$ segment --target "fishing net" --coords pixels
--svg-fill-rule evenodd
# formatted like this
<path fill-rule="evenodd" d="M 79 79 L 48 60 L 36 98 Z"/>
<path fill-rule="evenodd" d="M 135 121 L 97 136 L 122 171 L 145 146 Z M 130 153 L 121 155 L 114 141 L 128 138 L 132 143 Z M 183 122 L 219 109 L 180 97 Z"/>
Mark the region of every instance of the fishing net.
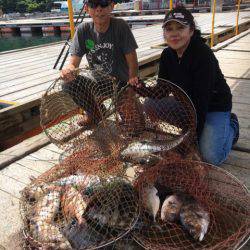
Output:
<path fill-rule="evenodd" d="M 64 150 L 59 163 L 40 176 L 22 191 L 21 208 L 24 224 L 24 236 L 30 248 L 61 249 L 126 249 L 125 245 L 140 249 L 225 249 L 233 247 L 237 248 L 249 235 L 249 197 L 246 190 L 237 180 L 227 173 L 207 164 L 191 160 L 196 152 L 196 114 L 193 104 L 183 90 L 169 81 L 158 79 L 142 82 L 139 88 L 127 85 L 106 74 L 98 71 L 83 69 L 75 72 L 75 81 L 66 84 L 58 78 L 48 89 L 41 102 L 41 125 L 50 140 Z M 171 209 L 180 209 L 176 216 Z M 165 209 L 163 215 L 157 206 Z M 169 204 L 171 208 L 169 215 L 167 210 Z M 196 224 L 191 223 L 193 215 Z M 200 225 L 201 218 L 205 225 Z M 156 201 L 156 206 L 152 203 Z"/>
<path fill-rule="evenodd" d="M 107 179 L 101 179 L 97 176 L 91 175 L 86 175 L 79 170 L 68 176 L 64 173 L 60 173 L 55 177 L 52 172 L 42 175 L 23 190 L 20 204 L 20 208 L 24 224 L 24 234 L 27 248 L 32 249 L 95 249 L 107 246 L 126 235 L 133 227 L 137 221 L 139 212 L 138 201 L 138 195 L 131 183 L 124 179 L 116 177 L 111 177 Z M 60 174 L 61 178 L 57 178 Z"/>
<path fill-rule="evenodd" d="M 233 176 L 224 170 L 208 164 L 196 161 L 178 160 L 173 161 L 164 161 L 142 173 L 136 180 L 135 186 L 139 193 L 140 209 L 140 217 L 132 233 L 134 239 L 147 249 L 238 249 L 247 241 L 250 236 L 250 199 L 248 190 Z"/>
<path fill-rule="evenodd" d="M 192 103 L 184 91 L 170 82 L 160 79 L 154 79 L 145 83 L 139 88 L 129 86 L 102 72 L 93 70 L 83 69 L 75 72 L 75 81 L 65 84 L 61 79 L 57 79 L 48 89 L 41 102 L 41 125 L 50 140 L 65 151 L 62 157 L 73 155 L 83 162 L 86 166 L 85 172 L 92 171 L 93 166 L 107 170 L 115 168 L 121 170 L 120 152 L 129 146 L 132 152 L 143 151 L 150 144 L 150 150 L 156 145 L 157 149 L 152 151 L 162 158 L 171 157 L 175 154 L 182 157 L 186 157 L 196 151 L 196 114 Z M 149 160 L 149 164 L 154 165 L 157 159 Z M 86 123 L 86 116 L 91 118 L 91 122 Z M 121 156 L 127 160 L 132 157 Z M 133 142 L 139 142 L 139 145 L 134 145 Z M 140 161 L 135 162 L 130 159 L 134 163 L 140 163 Z"/>
<path fill-rule="evenodd" d="M 112 113 L 113 103 L 111 99 L 113 94 L 117 92 L 118 87 L 114 78 L 101 72 L 92 70 L 92 71 L 86 69 L 75 71 L 75 80 L 71 82 L 66 83 L 59 78 L 55 80 L 53 84 L 48 89 L 42 98 L 40 111 L 41 125 L 44 131 L 52 142 L 63 149 L 68 148 L 74 148 L 77 150 L 83 147 L 87 133 L 83 133 L 90 129 L 91 125 L 96 125 L 108 115 L 107 113 Z M 92 122 L 87 123 L 84 127 L 84 118 L 87 114 L 91 115 Z M 103 102 L 104 100 L 108 100 L 105 107 Z"/>

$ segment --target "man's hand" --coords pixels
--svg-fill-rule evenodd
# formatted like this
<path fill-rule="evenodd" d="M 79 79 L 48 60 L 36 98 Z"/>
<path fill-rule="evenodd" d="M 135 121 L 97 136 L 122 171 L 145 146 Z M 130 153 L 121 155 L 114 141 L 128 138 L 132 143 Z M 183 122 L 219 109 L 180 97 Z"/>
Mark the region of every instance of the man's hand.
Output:
<path fill-rule="evenodd" d="M 76 70 L 79 66 L 81 61 L 81 57 L 79 57 L 75 55 L 71 55 L 69 64 L 63 69 L 61 70 L 60 74 L 61 78 L 66 82 L 64 83 L 68 83 L 74 80 L 75 80 L 77 74 Z"/>
<path fill-rule="evenodd" d="M 75 80 L 76 75 L 75 66 L 71 64 L 67 65 L 64 69 L 61 70 L 60 75 L 62 79 L 63 81 L 64 79 L 64 82 L 68 83 L 74 80 Z"/>

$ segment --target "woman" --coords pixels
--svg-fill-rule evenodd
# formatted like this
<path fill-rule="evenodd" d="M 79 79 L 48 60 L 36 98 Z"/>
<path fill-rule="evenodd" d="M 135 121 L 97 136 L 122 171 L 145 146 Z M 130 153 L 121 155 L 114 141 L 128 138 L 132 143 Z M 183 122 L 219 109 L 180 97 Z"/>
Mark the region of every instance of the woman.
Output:
<path fill-rule="evenodd" d="M 204 40 L 201 36 L 201 32 L 197 30 L 194 22 L 194 18 L 190 12 L 182 6 L 178 6 L 167 13 L 163 22 L 164 37 L 169 47 L 162 52 L 160 61 L 158 77 L 171 81 L 183 89 L 191 99 L 195 107 L 197 114 L 197 132 L 200 152 L 204 161 L 215 165 L 219 165 L 224 162 L 232 147 L 237 142 L 239 135 L 239 126 L 237 116 L 231 112 L 232 104 L 232 97 L 230 89 L 221 71 L 217 60 L 211 49 L 206 45 Z M 151 99 L 146 104 L 147 107 L 154 105 L 157 109 L 156 100 Z"/>

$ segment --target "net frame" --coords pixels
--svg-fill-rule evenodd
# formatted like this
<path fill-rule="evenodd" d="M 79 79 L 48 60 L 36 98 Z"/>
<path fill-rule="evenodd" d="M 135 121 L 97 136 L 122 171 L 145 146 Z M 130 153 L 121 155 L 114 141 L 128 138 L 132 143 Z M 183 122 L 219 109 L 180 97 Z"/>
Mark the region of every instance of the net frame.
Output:
<path fill-rule="evenodd" d="M 101 180 L 101 182 L 95 183 L 86 190 L 87 193 L 92 193 L 89 198 L 82 217 L 85 223 L 78 224 L 73 220 L 65 222 L 65 214 L 70 211 L 69 215 L 73 212 L 72 207 L 79 200 L 79 196 L 70 196 L 73 190 L 84 191 L 84 183 L 80 183 L 77 189 L 75 189 L 75 184 L 70 183 L 66 184 L 59 184 L 65 176 L 59 179 L 54 177 L 50 178 L 44 178 L 48 176 L 42 175 L 22 191 L 20 203 L 20 210 L 23 222 L 23 233 L 26 244 L 25 248 L 32 249 L 48 248 L 55 249 L 98 249 L 112 244 L 129 233 L 136 223 L 139 216 L 139 211 L 137 199 L 137 194 L 128 181 L 121 178 L 112 177 L 108 180 Z M 32 211 L 38 210 L 37 203 L 43 203 L 44 198 L 52 193 L 57 191 L 62 188 L 61 193 L 60 210 L 56 212 L 58 219 L 48 222 L 49 226 L 60 228 L 61 235 L 65 238 L 65 242 L 55 241 L 46 241 L 33 234 L 35 233 L 31 223 L 34 218 Z M 40 232 L 40 235 L 47 233 L 46 228 L 47 224 L 46 220 L 42 216 L 48 209 L 45 207 L 39 207 L 39 213 L 35 213 L 35 217 L 39 215 L 40 220 L 36 223 L 43 228 Z M 110 215 L 110 221 L 105 224 L 99 224 L 103 214 Z M 96 181 L 96 177 L 86 175 L 82 182 L 93 180 Z M 97 215 L 100 214 L 97 218 L 93 219 L 93 214 L 91 210 L 94 206 Z M 57 237 L 57 235 L 53 236 L 53 231 L 48 231 L 52 235 L 47 238 Z M 47 186 L 41 192 L 39 188 L 43 185 Z M 115 214 L 118 208 L 119 203 L 119 218 Z M 32 188 L 37 188 L 37 193 L 33 192 Z M 110 206 L 115 209 L 111 213 Z M 80 239 L 86 238 L 86 241 Z M 107 204 L 101 203 L 105 201 Z M 42 227 L 44 222 L 46 225 Z M 86 235 L 82 238 L 81 235 Z M 85 194 L 85 197 L 89 196 Z"/>
<path fill-rule="evenodd" d="M 89 134 L 88 128 L 84 127 L 79 128 L 75 124 L 80 119 L 82 111 L 82 106 L 88 110 L 94 110 L 93 117 L 99 116 L 96 126 L 101 123 L 104 127 L 107 120 L 112 119 L 114 122 L 115 129 L 118 133 L 119 140 L 123 137 L 124 141 L 129 142 L 133 141 L 134 137 L 138 137 L 145 128 L 153 135 L 161 137 L 161 140 L 165 139 L 169 139 L 165 134 L 169 132 L 169 128 L 175 132 L 170 132 L 171 136 L 178 136 L 178 126 L 183 126 L 190 132 L 188 140 L 181 147 L 177 149 L 178 153 L 185 153 L 188 151 L 197 151 L 196 149 L 188 150 L 196 140 L 196 126 L 197 120 L 194 107 L 188 95 L 178 86 L 166 80 L 160 78 L 146 83 L 142 83 L 142 88 L 136 88 L 125 84 L 116 80 L 111 76 L 99 71 L 82 69 L 75 72 L 78 78 L 83 79 L 81 84 L 76 81 L 66 85 L 61 79 L 57 79 L 48 89 L 42 99 L 41 106 L 41 125 L 49 139 L 58 146 L 66 150 L 75 148 L 77 150 L 85 146 L 85 141 Z M 149 114 L 145 111 L 144 106 L 145 99 L 160 99 L 165 98 L 170 95 L 175 101 L 177 107 L 171 107 L 164 111 L 164 105 L 159 112 L 159 107 L 154 111 Z M 172 119 L 175 125 L 168 125 L 157 118 L 158 114 L 168 119 Z M 65 91 L 65 86 L 72 85 L 73 83 L 75 87 Z M 109 105 L 105 102 L 108 98 Z M 116 144 L 117 140 L 112 143 Z M 54 112 L 48 110 L 56 110 Z M 84 91 L 85 94 L 81 96 Z"/>
<path fill-rule="evenodd" d="M 207 234 L 202 242 L 195 241 L 189 234 L 187 234 L 178 221 L 172 222 L 160 222 L 158 211 L 158 221 L 162 229 L 148 227 L 147 229 L 135 228 L 132 232 L 133 238 L 146 249 L 239 249 L 246 243 L 250 236 L 250 198 L 248 189 L 234 176 L 226 171 L 212 165 L 197 161 L 180 160 L 164 161 L 142 173 L 137 180 L 135 185 L 139 191 L 139 198 L 142 202 L 143 188 L 146 185 L 151 185 L 160 180 L 160 183 L 168 183 L 172 189 L 170 194 L 180 191 L 191 195 L 209 212 L 210 218 L 210 222 Z M 147 214 L 143 215 L 145 212 L 145 207 L 141 201 L 140 205 L 142 217 L 140 219 L 145 221 L 146 225 L 152 223 Z M 161 197 L 161 201 L 160 210 L 163 202 Z"/>

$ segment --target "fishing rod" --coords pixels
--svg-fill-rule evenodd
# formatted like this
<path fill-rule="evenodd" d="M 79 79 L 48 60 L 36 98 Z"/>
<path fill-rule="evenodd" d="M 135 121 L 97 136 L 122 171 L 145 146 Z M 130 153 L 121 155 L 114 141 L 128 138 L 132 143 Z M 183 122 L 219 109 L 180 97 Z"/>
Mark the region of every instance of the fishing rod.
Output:
<path fill-rule="evenodd" d="M 53 69 L 56 69 L 57 66 L 67 46 L 68 46 L 68 48 L 62 62 L 60 67 L 59 70 L 61 70 L 67 58 L 69 53 L 69 49 L 70 43 L 69 43 L 71 36 L 72 35 L 69 35 L 60 53 L 59 54 L 59 55 L 53 67 Z M 84 10 L 86 3 L 87 0 L 84 0 L 83 2 L 83 6 L 80 11 L 79 15 L 77 17 L 76 21 L 74 23 L 75 28 L 78 24 L 83 22 L 84 17 L 85 19 L 86 12 L 84 12 Z M 80 17 L 81 18 L 80 22 L 79 21 Z M 83 15 L 83 16 L 80 15 L 84 14 Z"/>

